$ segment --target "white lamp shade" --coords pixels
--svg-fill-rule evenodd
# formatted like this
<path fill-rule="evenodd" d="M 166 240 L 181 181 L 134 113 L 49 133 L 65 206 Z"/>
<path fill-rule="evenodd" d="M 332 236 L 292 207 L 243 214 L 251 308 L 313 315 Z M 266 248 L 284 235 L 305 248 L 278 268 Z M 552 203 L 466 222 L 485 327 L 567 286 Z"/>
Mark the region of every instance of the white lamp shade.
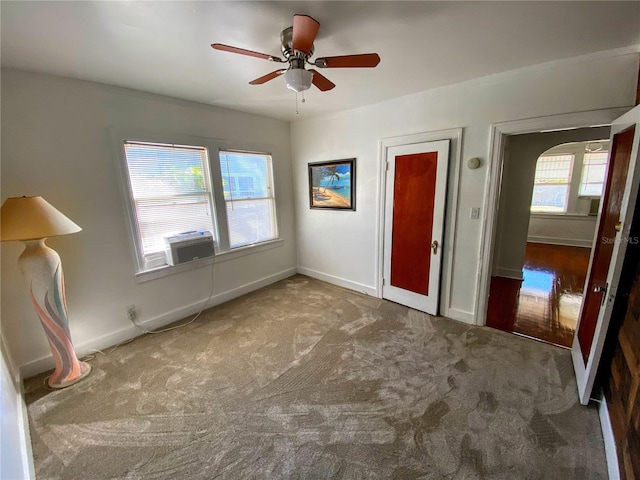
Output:
<path fill-rule="evenodd" d="M 1 226 L 0 237 L 2 241 L 25 240 L 34 240 L 53 236 L 64 235 L 79 232 L 81 228 L 41 197 L 22 197 L 8 198 L 2 206 L 0 212 Z"/>
<path fill-rule="evenodd" d="M 288 88 L 297 92 L 301 92 L 310 88 L 312 82 L 313 74 L 312 72 L 299 68 L 294 69 L 290 69 L 285 72 L 284 77 Z"/>

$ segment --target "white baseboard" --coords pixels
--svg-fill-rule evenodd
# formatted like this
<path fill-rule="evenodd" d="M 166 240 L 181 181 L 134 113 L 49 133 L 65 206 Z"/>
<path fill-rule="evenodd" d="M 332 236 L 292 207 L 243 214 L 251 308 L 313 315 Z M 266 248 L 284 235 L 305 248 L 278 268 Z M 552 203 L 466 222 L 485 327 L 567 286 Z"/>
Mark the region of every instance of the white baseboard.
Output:
<path fill-rule="evenodd" d="M 137 323 L 146 329 L 156 329 L 195 314 L 202 309 L 210 308 L 287 278 L 297 273 L 297 268 L 291 268 L 272 275 L 265 277 L 233 289 L 214 295 L 203 308 L 203 300 L 175 309 L 158 316 Z M 79 358 L 95 350 L 101 350 L 141 335 L 142 331 L 131 324 L 124 328 L 75 345 L 75 349 Z M 22 377 L 26 378 L 51 369 L 55 366 L 52 355 L 49 354 L 20 366 L 19 370 Z"/>
<path fill-rule="evenodd" d="M 599 406 L 599 414 L 602 432 L 604 441 L 608 472 L 610 480 L 620 480 L 619 466 L 614 436 L 612 429 L 611 422 L 605 397 L 602 394 L 602 400 Z"/>
<path fill-rule="evenodd" d="M 523 274 L 522 270 L 497 267 L 494 273 L 494 277 L 495 276 L 503 277 L 516 280 L 523 280 Z"/>
<path fill-rule="evenodd" d="M 377 297 L 377 292 L 375 287 L 370 286 L 351 281 L 346 279 L 321 272 L 307 268 L 298 266 L 297 271 L 298 273 L 324 281 L 336 285 L 372 296 Z"/>
<path fill-rule="evenodd" d="M 375 287 L 369 286 L 355 282 L 339 277 L 303 267 L 298 267 L 298 273 L 305 275 L 336 285 L 352 290 L 367 294 L 371 296 L 378 297 L 377 292 Z M 469 324 L 475 324 L 475 317 L 473 313 L 457 309 L 451 308 L 441 314 L 449 318 Z"/>
<path fill-rule="evenodd" d="M 475 317 L 473 313 L 453 308 L 449 308 L 447 312 L 442 314 L 449 318 L 465 323 L 475 325 L 476 321 Z"/>
<path fill-rule="evenodd" d="M 593 241 L 592 239 L 587 240 L 581 239 L 559 238 L 552 237 L 532 236 L 533 237 L 528 237 L 527 242 L 532 243 L 538 243 L 555 245 L 570 246 L 591 248 Z"/>

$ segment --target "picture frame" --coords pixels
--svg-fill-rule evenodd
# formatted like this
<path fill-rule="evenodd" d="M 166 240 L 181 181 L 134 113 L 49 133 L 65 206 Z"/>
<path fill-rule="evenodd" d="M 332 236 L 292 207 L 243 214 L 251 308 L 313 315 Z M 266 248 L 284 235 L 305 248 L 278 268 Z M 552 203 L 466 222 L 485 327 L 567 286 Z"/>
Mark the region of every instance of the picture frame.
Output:
<path fill-rule="evenodd" d="M 355 164 L 355 158 L 313 163 L 308 163 L 309 187 L 309 200 L 311 209 L 322 209 L 345 210 L 355 211 L 355 202 L 356 198 L 355 193 L 355 179 L 356 175 Z"/>

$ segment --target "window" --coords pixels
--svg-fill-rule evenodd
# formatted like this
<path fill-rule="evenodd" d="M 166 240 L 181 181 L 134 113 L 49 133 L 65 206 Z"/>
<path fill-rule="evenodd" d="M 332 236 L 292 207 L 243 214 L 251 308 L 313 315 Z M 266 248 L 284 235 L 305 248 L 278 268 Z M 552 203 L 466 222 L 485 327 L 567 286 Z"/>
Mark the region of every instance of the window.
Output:
<path fill-rule="evenodd" d="M 262 154 L 225 151 L 221 151 L 219 156 L 224 194 L 230 249 L 271 240 L 277 237 L 277 230 L 275 212 L 275 201 L 273 191 L 271 156 Z"/>
<path fill-rule="evenodd" d="M 164 237 L 176 233 L 194 230 L 203 230 L 214 232 L 214 225 L 212 212 L 210 179 L 206 149 L 201 147 L 125 142 L 124 146 L 132 199 L 134 206 L 138 238 L 139 252 L 142 269 L 149 269 L 165 264 Z"/>
<path fill-rule="evenodd" d="M 601 196 L 605 177 L 608 155 L 608 151 L 600 151 L 596 152 L 588 152 L 584 155 L 582 172 L 579 190 L 579 196 Z"/>
<path fill-rule="evenodd" d="M 202 145 L 183 145 L 125 140 L 121 138 L 120 145 L 124 147 L 124 162 L 129 188 L 128 202 L 132 236 L 137 258 L 137 275 L 166 266 L 165 237 L 191 231 L 210 231 L 217 243 L 216 254 L 230 252 L 236 249 L 274 240 L 278 237 L 272 171 L 272 157 L 267 154 L 222 150 L 215 141 L 204 141 Z M 219 152 L 218 158 L 208 158 L 211 151 Z M 163 275 L 154 273 L 149 279 Z"/>
<path fill-rule="evenodd" d="M 533 195 L 531 207 L 531 212 L 556 212 L 561 213 L 566 212 L 574 156 L 571 154 L 565 154 L 561 155 L 544 155 L 539 158 L 536 166 Z"/>

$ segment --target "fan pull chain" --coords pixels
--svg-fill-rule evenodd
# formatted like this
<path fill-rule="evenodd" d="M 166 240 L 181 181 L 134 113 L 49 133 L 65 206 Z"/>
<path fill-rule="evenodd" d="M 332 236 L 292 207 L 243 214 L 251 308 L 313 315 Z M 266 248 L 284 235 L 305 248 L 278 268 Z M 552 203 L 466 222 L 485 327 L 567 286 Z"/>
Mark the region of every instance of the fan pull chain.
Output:
<path fill-rule="evenodd" d="M 302 93 L 302 103 L 306 103 L 305 102 L 304 90 Z"/>
<path fill-rule="evenodd" d="M 300 114 L 299 113 L 298 108 L 298 95 L 297 91 L 295 95 L 296 101 L 296 115 Z"/>

